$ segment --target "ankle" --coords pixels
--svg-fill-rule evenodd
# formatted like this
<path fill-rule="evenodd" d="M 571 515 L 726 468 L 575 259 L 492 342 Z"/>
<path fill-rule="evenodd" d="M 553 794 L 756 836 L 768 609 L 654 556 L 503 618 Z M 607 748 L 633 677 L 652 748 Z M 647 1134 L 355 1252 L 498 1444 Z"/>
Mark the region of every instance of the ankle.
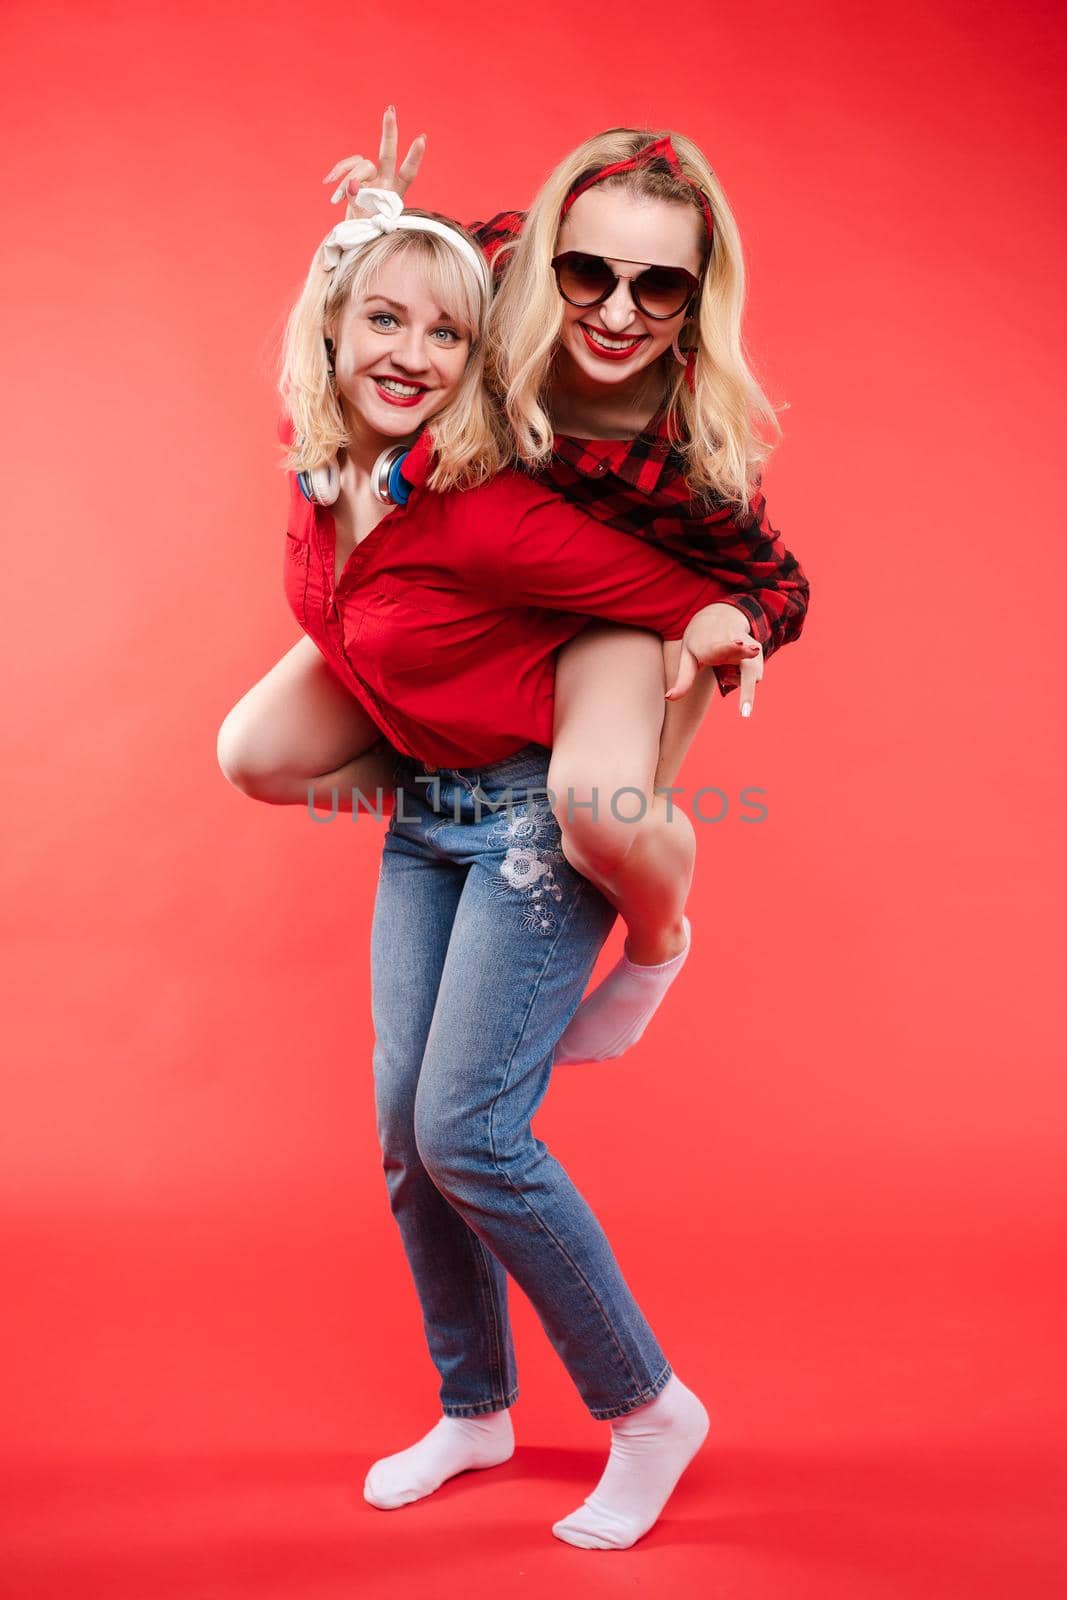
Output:
<path fill-rule="evenodd" d="M 624 946 L 624 955 L 633 965 L 650 966 L 661 965 L 681 953 L 686 948 L 687 938 L 683 916 L 679 911 L 677 918 L 665 923 L 659 921 L 654 927 L 642 926 L 629 929 Z"/>

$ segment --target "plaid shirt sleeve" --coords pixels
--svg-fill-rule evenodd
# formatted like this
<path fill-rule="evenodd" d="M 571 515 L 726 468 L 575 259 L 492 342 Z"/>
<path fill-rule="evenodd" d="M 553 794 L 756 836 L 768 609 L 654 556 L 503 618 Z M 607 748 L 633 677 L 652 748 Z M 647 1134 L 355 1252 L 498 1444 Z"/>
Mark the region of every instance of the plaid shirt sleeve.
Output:
<path fill-rule="evenodd" d="M 753 636 L 762 647 L 764 659 L 800 636 L 808 607 L 809 581 L 795 556 L 790 552 L 768 519 L 764 494 L 757 490 L 750 503 L 750 520 L 732 519 L 716 541 L 715 574 L 733 585 L 734 591 L 725 600 L 743 612 L 749 621 Z M 733 665 L 714 669 L 723 695 L 740 686 L 739 669 Z"/>
<path fill-rule="evenodd" d="M 520 236 L 526 213 L 509 209 L 496 214 L 486 222 L 472 222 L 467 224 L 468 229 L 476 238 L 492 269 L 495 282 L 499 283 L 510 253 L 501 257 L 500 253 L 504 246 L 514 243 Z"/>
<path fill-rule="evenodd" d="M 561 494 L 598 518 L 672 555 L 681 564 L 720 583 L 728 591 L 720 599 L 743 612 L 766 660 L 777 649 L 800 636 L 808 603 L 809 579 L 768 520 L 764 496 L 757 486 L 746 517 L 722 503 L 702 504 L 692 501 L 681 461 L 651 430 L 630 443 L 597 444 L 557 437 L 554 459 L 544 475 Z M 740 686 L 740 671 L 736 663 L 711 667 L 723 696 Z"/>

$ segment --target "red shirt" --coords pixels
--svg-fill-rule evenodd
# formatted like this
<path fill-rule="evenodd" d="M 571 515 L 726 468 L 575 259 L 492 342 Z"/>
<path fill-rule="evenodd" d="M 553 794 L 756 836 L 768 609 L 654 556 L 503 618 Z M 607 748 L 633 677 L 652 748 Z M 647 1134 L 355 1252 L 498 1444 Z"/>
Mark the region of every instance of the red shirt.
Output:
<path fill-rule="evenodd" d="M 693 570 L 722 581 L 731 591 L 730 602 L 748 616 L 753 637 L 761 644 L 765 661 L 781 646 L 799 638 L 808 606 L 809 584 L 806 575 L 768 520 L 763 493 L 755 491 L 746 517 L 714 495 L 695 501 L 686 482 L 684 461 L 667 436 L 665 405 L 635 439 L 601 441 L 555 435 L 552 460 L 537 476 L 595 518 L 666 551 Z M 520 211 L 504 211 L 484 223 L 469 224 L 499 280 L 511 254 L 499 256 L 503 246 L 518 239 L 526 216 Z M 739 686 L 739 667 L 731 664 L 711 668 L 724 695 Z"/>
<path fill-rule="evenodd" d="M 334 587 L 335 529 L 330 509 L 306 502 L 292 473 L 284 587 L 294 614 L 336 675 L 396 748 L 429 764 L 448 767 L 489 765 L 533 741 L 553 745 L 555 652 L 594 616 L 647 628 L 676 639 L 699 608 L 730 596 L 723 583 L 691 572 L 670 557 L 591 518 L 521 472 L 506 470 L 479 487 L 439 494 L 424 487 L 431 460 L 429 436 L 423 432 L 401 469 L 412 487 L 407 505 L 394 507 L 355 547 Z"/>

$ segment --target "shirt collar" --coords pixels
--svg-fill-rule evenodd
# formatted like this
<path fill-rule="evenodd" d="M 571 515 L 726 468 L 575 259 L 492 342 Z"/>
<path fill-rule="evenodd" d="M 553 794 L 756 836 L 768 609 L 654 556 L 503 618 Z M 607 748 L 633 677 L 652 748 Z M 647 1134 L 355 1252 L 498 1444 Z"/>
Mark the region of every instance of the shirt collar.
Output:
<path fill-rule="evenodd" d="M 580 439 L 558 434 L 554 436 L 554 451 L 586 477 L 601 477 L 608 470 L 643 493 L 650 493 L 657 487 L 670 449 L 667 427 L 667 403 L 663 404 L 640 434 L 631 439 L 604 440 L 594 439 Z"/>
<path fill-rule="evenodd" d="M 401 463 L 400 471 L 405 480 L 413 487 L 423 487 L 432 467 L 434 451 L 433 442 L 428 429 L 424 428 Z"/>
<path fill-rule="evenodd" d="M 554 436 L 554 451 L 587 477 L 602 477 L 608 470 L 643 493 L 651 493 L 656 489 L 670 450 L 667 428 L 667 406 L 665 402 L 640 434 L 631 439 L 602 440 L 594 439 L 578 439 L 558 434 Z M 423 487 L 433 466 L 434 449 L 429 430 L 424 427 L 401 464 L 400 473 L 412 487 Z"/>

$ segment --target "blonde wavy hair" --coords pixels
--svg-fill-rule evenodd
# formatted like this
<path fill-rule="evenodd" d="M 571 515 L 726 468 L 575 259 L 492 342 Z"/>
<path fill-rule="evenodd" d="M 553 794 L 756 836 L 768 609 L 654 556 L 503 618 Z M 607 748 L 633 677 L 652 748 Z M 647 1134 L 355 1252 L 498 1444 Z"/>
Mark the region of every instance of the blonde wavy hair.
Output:
<path fill-rule="evenodd" d="M 683 172 L 702 189 L 710 205 L 714 227 L 696 312 L 689 343 L 696 351 L 691 392 L 683 369 L 670 350 L 664 354 L 668 436 L 684 460 L 688 486 L 695 497 L 712 496 L 747 513 L 763 464 L 782 437 L 776 412 L 750 369 L 743 347 L 741 328 L 745 294 L 745 270 L 739 231 L 720 184 L 701 149 L 681 134 L 669 134 Z M 519 239 L 503 246 L 498 256 L 508 264 L 490 314 L 487 376 L 511 423 L 519 458 L 530 468 L 544 467 L 551 458 L 553 427 L 546 407 L 565 310 L 550 263 L 557 252 L 563 202 L 573 186 L 602 166 L 626 160 L 667 132 L 619 127 L 598 133 L 577 147 L 553 171 L 531 204 Z M 676 174 L 644 166 L 604 179 L 598 186 L 693 207 L 706 234 L 702 208 L 690 184 Z"/>
<path fill-rule="evenodd" d="M 279 387 L 295 436 L 282 464 L 286 470 L 298 472 L 320 467 L 349 443 L 341 406 L 331 379 L 325 342 L 351 296 L 358 299 L 370 292 L 388 263 L 408 256 L 420 263 L 425 271 L 427 288 L 471 341 L 464 373 L 454 396 L 426 425 L 434 445 L 434 464 L 426 482 L 433 491 L 467 487 L 493 476 L 509 455 L 503 422 L 483 380 L 489 305 L 474 268 L 443 238 L 430 232 L 396 229 L 373 240 L 330 272 L 324 269 L 318 249 L 304 285 L 290 313 L 284 333 Z M 454 228 L 478 250 L 478 244 L 463 226 L 435 213 L 406 208 L 405 214 L 436 218 Z"/>

